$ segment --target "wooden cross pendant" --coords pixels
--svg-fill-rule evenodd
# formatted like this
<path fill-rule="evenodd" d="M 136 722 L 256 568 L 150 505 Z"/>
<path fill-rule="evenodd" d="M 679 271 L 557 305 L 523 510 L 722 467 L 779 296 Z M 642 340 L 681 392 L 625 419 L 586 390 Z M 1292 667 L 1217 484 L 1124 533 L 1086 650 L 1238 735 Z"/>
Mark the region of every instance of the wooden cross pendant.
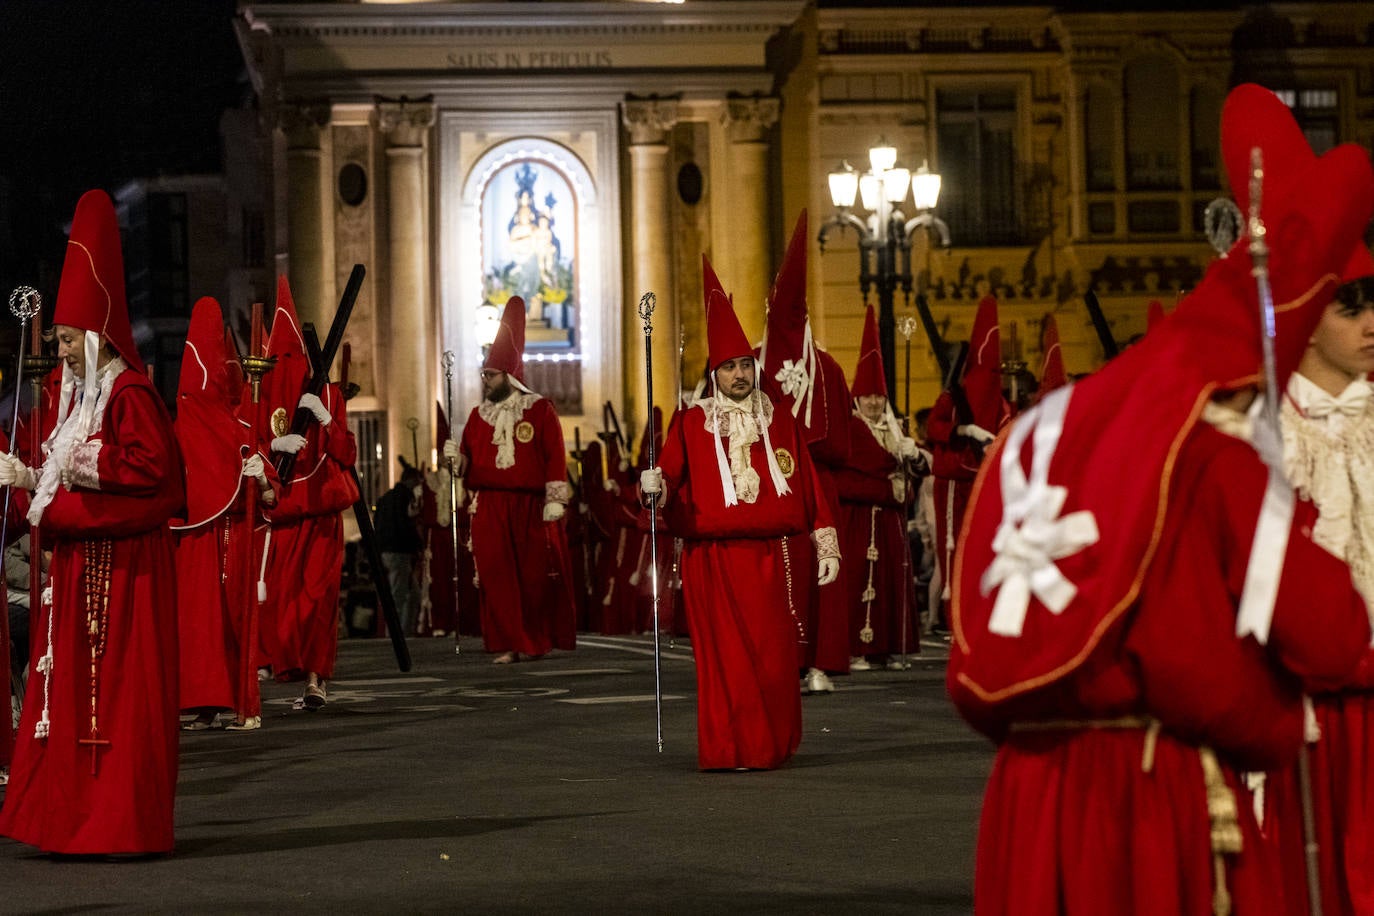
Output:
<path fill-rule="evenodd" d="M 107 747 L 112 743 L 108 740 L 99 738 L 98 733 L 93 730 L 89 738 L 83 739 L 78 739 L 77 744 L 82 745 L 89 746 L 91 755 L 91 776 L 97 775 L 97 754 L 101 746 Z"/>

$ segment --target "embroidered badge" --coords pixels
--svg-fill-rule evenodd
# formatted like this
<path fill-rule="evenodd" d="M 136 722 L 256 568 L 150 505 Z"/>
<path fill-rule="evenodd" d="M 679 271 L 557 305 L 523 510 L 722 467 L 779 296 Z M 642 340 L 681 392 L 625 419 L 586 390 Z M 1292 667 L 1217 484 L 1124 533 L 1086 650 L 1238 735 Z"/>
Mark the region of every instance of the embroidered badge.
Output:
<path fill-rule="evenodd" d="M 287 413 L 284 407 L 278 407 L 273 412 L 270 419 L 271 428 L 274 435 L 278 437 L 284 436 L 290 431 L 290 425 Z"/>
<path fill-rule="evenodd" d="M 793 457 L 787 449 L 779 447 L 775 449 L 775 454 L 779 469 L 785 478 L 790 479 L 794 473 L 795 467 L 795 462 Z"/>
<path fill-rule="evenodd" d="M 522 443 L 527 443 L 531 442 L 534 436 L 534 429 L 532 424 L 528 421 L 523 421 L 516 425 L 514 432 L 516 439 Z"/>

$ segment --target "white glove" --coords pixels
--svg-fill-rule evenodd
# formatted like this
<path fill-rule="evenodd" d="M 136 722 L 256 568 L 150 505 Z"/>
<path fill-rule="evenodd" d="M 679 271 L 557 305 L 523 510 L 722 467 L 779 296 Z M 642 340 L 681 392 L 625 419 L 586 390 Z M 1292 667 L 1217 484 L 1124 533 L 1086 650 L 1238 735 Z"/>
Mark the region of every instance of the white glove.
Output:
<path fill-rule="evenodd" d="M 975 440 L 981 444 L 991 443 L 995 438 L 992 433 L 975 424 L 966 424 L 956 427 L 956 433 Z"/>
<path fill-rule="evenodd" d="M 896 474 L 891 477 L 892 491 L 894 500 L 899 503 L 904 503 L 906 499 L 907 489 L 907 482 L 904 474 Z"/>
<path fill-rule="evenodd" d="M 321 426 L 328 426 L 332 420 L 332 416 L 319 397 L 307 392 L 301 396 L 298 406 L 309 409 Z"/>
<path fill-rule="evenodd" d="M 640 486 L 643 493 L 649 495 L 655 495 L 663 491 L 663 477 L 661 468 L 654 467 L 642 471 L 640 475 Z"/>
<path fill-rule="evenodd" d="M 299 453 L 306 443 L 306 438 L 300 434 L 289 434 L 271 439 L 270 447 L 272 451 L 282 452 L 293 455 Z"/>
<path fill-rule="evenodd" d="M 24 465 L 18 457 L 7 454 L 0 454 L 0 486 L 15 486 L 25 489 L 33 489 L 36 484 L 35 474 L 31 469 Z"/>
<path fill-rule="evenodd" d="M 456 464 L 459 458 L 459 450 L 458 443 L 452 439 L 445 440 L 442 450 L 442 454 L 446 463 Z"/>
<path fill-rule="evenodd" d="M 839 569 L 839 559 L 834 557 L 824 557 L 819 559 L 818 564 L 818 585 L 825 586 L 835 581 L 838 575 Z"/>
<path fill-rule="evenodd" d="M 558 520 L 564 517 L 565 512 L 565 508 L 562 503 L 554 502 L 546 502 L 543 508 L 543 521 L 550 522 Z"/>
<path fill-rule="evenodd" d="M 265 472 L 265 465 L 260 454 L 256 453 L 243 461 L 242 476 L 254 478 L 265 484 L 267 481 L 267 476 Z"/>
<path fill-rule="evenodd" d="M 916 458 L 920 451 L 915 442 L 911 437 L 904 437 L 900 440 L 899 447 L 899 457 L 906 459 L 912 459 Z"/>

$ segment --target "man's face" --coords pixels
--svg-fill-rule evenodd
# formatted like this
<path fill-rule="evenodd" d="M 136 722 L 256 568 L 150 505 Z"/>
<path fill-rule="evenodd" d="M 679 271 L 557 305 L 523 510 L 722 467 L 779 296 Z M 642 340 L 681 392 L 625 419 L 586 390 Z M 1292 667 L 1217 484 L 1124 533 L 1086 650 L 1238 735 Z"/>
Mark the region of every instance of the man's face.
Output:
<path fill-rule="evenodd" d="M 728 360 L 719 365 L 715 371 L 715 382 L 717 389 L 734 401 L 743 401 L 751 394 L 755 386 L 755 363 L 751 355 Z"/>
<path fill-rule="evenodd" d="M 1321 365 L 1340 374 L 1348 382 L 1363 377 L 1374 370 L 1374 302 L 1352 299 L 1344 301 L 1338 299 L 1327 306 L 1312 338 L 1307 354 Z"/>
<path fill-rule="evenodd" d="M 871 394 L 869 395 L 862 395 L 857 398 L 858 405 L 861 413 L 867 420 L 876 422 L 883 417 L 887 401 L 886 396 L 879 394 Z"/>
<path fill-rule="evenodd" d="M 489 369 L 483 369 L 481 375 L 483 397 L 487 400 L 494 402 L 501 402 L 511 394 L 512 388 L 507 373 L 499 370 Z"/>
<path fill-rule="evenodd" d="M 85 332 L 79 328 L 63 325 L 56 325 L 53 329 L 58 348 L 58 358 L 71 367 L 74 377 L 84 379 L 85 371 Z"/>

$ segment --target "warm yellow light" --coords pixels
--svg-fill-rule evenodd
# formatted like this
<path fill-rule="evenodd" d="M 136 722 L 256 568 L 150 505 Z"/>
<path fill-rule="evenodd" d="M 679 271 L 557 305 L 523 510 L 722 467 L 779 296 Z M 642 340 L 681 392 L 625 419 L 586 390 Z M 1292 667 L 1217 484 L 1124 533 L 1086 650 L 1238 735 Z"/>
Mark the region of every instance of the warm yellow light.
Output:
<path fill-rule="evenodd" d="M 871 166 L 875 172 L 882 172 L 892 168 L 896 163 L 897 152 L 895 148 L 884 144 L 870 149 L 869 153 Z"/>
<path fill-rule="evenodd" d="M 928 170 L 928 165 L 924 162 L 911 179 L 911 190 L 917 210 L 923 211 L 934 209 L 937 203 L 941 187 L 941 176 Z"/>
<path fill-rule="evenodd" d="M 882 187 L 880 179 L 872 173 L 866 173 L 859 180 L 859 189 L 864 208 L 871 211 L 876 211 L 880 204 Z"/>
<path fill-rule="evenodd" d="M 838 208 L 848 208 L 852 207 L 858 191 L 858 176 L 856 171 L 845 161 L 839 170 L 830 173 L 828 177 L 832 204 Z"/>
<path fill-rule="evenodd" d="M 911 173 L 907 168 L 893 168 L 883 173 L 882 179 L 885 197 L 890 203 L 900 203 L 905 199 L 910 181 Z"/>

